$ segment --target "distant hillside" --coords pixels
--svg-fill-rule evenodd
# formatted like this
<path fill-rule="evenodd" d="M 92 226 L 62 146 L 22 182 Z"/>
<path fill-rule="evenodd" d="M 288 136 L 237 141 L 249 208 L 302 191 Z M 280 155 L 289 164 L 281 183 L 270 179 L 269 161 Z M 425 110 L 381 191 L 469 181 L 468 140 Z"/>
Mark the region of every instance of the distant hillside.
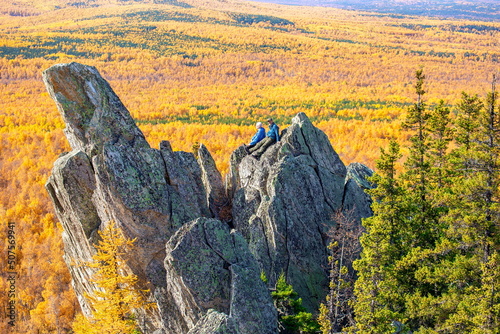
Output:
<path fill-rule="evenodd" d="M 500 22 L 500 1 L 496 0 L 433 0 L 427 1 L 417 0 L 296 0 L 253 0 L 257 2 L 296 6 L 329 7 L 351 10 L 373 12 L 394 16 L 401 19 L 406 15 L 413 15 L 451 19 L 462 19 Z M 213 0 L 209 1 L 191 0 L 20 0 L 15 2 L 0 2 L 0 14 L 6 14 L 12 16 L 33 16 L 53 10 L 65 8 L 88 8 L 105 6 L 141 4 L 161 4 L 187 8 L 193 7 L 199 7 L 223 10 L 238 8 L 244 8 L 246 12 L 250 7 L 246 1 L 229 1 Z"/>
<path fill-rule="evenodd" d="M 188 8 L 192 6 L 179 0 L 20 0 L 15 2 L 5 1 L 0 1 L 0 14 L 22 17 L 31 16 L 36 16 L 49 11 L 67 8 L 92 8 L 104 6 L 108 7 L 112 6 L 121 5 L 146 4 L 165 4 Z"/>
<path fill-rule="evenodd" d="M 433 0 L 429 1 L 415 0 L 317 0 L 257 0 L 261 2 L 290 5 L 334 7 L 344 9 L 402 15 L 417 15 L 433 17 L 495 21 L 500 21 L 500 1 L 496 0 L 470 0 L 466 1 L 454 0 Z"/>

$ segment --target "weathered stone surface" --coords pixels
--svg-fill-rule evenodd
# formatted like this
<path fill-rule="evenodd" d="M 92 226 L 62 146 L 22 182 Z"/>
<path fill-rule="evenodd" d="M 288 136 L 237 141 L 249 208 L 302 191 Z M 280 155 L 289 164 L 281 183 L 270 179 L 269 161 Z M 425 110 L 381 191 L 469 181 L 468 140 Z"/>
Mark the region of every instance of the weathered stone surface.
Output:
<path fill-rule="evenodd" d="M 53 172 L 48 181 L 46 187 L 53 202 L 58 217 L 64 228 L 63 237 L 65 252 L 64 258 L 73 278 L 72 284 L 84 313 L 89 314 L 90 308 L 83 294 L 93 291 L 93 287 L 90 282 L 93 272 L 89 267 L 74 265 L 90 261 L 94 252 L 91 242 L 97 229 L 101 223 L 92 199 L 96 186 L 92 167 L 89 159 L 86 154 L 81 151 L 74 151 L 61 157 L 55 162 Z"/>
<path fill-rule="evenodd" d="M 207 200 L 212 216 L 223 221 L 229 222 L 232 218 L 226 212 L 230 202 L 226 194 L 226 190 L 220 173 L 216 166 L 215 162 L 205 145 L 201 144 L 198 151 L 198 161 L 202 171 L 202 178 L 207 194 Z"/>
<path fill-rule="evenodd" d="M 186 211 L 190 213 L 193 217 L 208 217 L 212 216 L 208 206 L 207 193 L 205 189 L 204 180 L 200 166 L 197 162 L 195 156 L 191 153 L 185 152 L 173 151 L 168 141 L 162 141 L 160 144 L 160 149 L 163 160 L 165 163 L 167 181 L 176 191 L 181 199 L 177 199 L 182 201 Z"/>
<path fill-rule="evenodd" d="M 292 125 L 283 131 L 281 141 L 271 146 L 258 160 L 251 156 L 242 157 L 239 153 L 233 153 L 230 179 L 234 180 L 230 186 L 235 190 L 233 201 L 233 216 L 235 228 L 241 232 L 248 242 L 250 249 L 273 284 L 281 272 L 285 273 L 288 280 L 303 299 L 305 306 L 312 310 L 316 309 L 318 302 L 325 295 L 327 280 L 327 254 L 326 249 L 327 229 L 332 224 L 331 217 L 334 211 L 342 207 L 346 169 L 323 132 L 313 126 L 305 114 L 301 113 L 292 119 Z"/>
<path fill-rule="evenodd" d="M 229 173 L 226 176 L 226 189 L 229 200 L 233 198 L 236 192 L 240 188 L 239 167 L 241 161 L 247 154 L 244 146 L 240 146 L 231 154 L 230 159 Z"/>
<path fill-rule="evenodd" d="M 127 238 L 137 238 L 135 253 L 126 259 L 129 267 L 139 278 L 143 285 L 148 284 L 154 297 L 155 289 L 166 286 L 166 274 L 163 264 L 166 240 L 183 224 L 199 216 L 210 215 L 201 178 L 201 169 L 192 154 L 168 151 L 167 143 L 159 150 L 151 148 L 127 110 L 108 84 L 99 74 L 95 68 L 75 63 L 54 66 L 44 72 L 43 77 L 49 91 L 66 123 L 66 135 L 74 151 L 55 162 L 52 176 L 47 185 L 57 214 L 65 229 L 66 256 L 77 294 L 83 309 L 88 309 L 83 293 L 93 288 L 89 281 L 89 273 L 75 267 L 76 260 L 90 260 L 93 249 L 89 240 L 96 229 L 113 219 Z M 163 327 L 159 309 L 151 308 L 145 320 L 147 331 Z"/>
<path fill-rule="evenodd" d="M 74 151 L 64 155 L 58 159 L 54 166 L 54 170 L 58 173 L 53 173 L 49 179 L 48 185 L 49 193 L 53 199 L 58 210 L 66 217 L 71 220 L 79 222 L 87 238 L 90 238 L 100 225 L 100 220 L 97 214 L 97 211 L 91 199 L 92 195 L 96 188 L 95 180 L 91 163 L 87 155 L 81 151 Z M 58 193 L 59 190 L 65 193 Z M 62 201 L 57 200 L 61 198 Z"/>
<path fill-rule="evenodd" d="M 373 188 L 373 185 L 366 179 L 373 175 L 373 170 L 360 163 L 351 163 L 347 168 L 347 175 L 345 187 L 343 209 L 347 211 L 351 211 L 354 218 L 360 222 L 362 218 L 366 218 L 373 215 L 371 208 L 372 199 L 364 190 Z"/>
<path fill-rule="evenodd" d="M 150 299 L 157 305 L 147 311 L 140 320 L 146 333 L 277 334 L 277 316 L 268 289 L 258 276 L 263 269 L 272 286 L 282 271 L 304 301 L 304 305 L 314 312 L 326 293 L 327 271 L 327 232 L 332 223 L 332 214 L 337 210 L 355 208 L 357 218 L 369 215 L 369 199 L 362 190 L 368 186 L 364 178 L 372 172 L 366 166 L 353 164 L 347 171 L 322 131 L 314 127 L 303 112 L 293 118 L 292 125 L 282 132 L 282 140 L 272 146 L 258 159 L 248 155 L 242 146 L 232 154 L 230 169 L 225 186 L 212 158 L 205 146 L 200 146 L 197 160 L 192 153 L 173 152 L 169 141 L 162 141 L 159 150 L 151 148 L 119 99 L 95 68 L 73 63 L 53 66 L 44 73 L 44 80 L 67 125 L 65 132 L 73 150 L 57 159 L 46 187 L 53 201 L 56 213 L 64 228 L 65 258 L 71 273 L 75 290 L 84 312 L 89 315 L 89 306 L 83 295 L 95 289 L 90 280 L 92 272 L 76 264 L 92 259 L 96 232 L 113 219 L 128 238 L 136 238 L 136 251 L 125 259 L 130 269 L 138 276 L 142 285 L 151 289 Z"/>
<path fill-rule="evenodd" d="M 142 133 L 138 128 L 125 107 L 106 81 L 100 75 L 94 67 L 86 66 L 76 63 L 55 65 L 44 72 L 44 80 L 50 95 L 55 101 L 58 108 L 62 115 L 67 126 L 65 132 L 72 149 L 84 151 L 89 157 L 99 152 L 106 142 L 134 147 L 149 147 Z"/>
<path fill-rule="evenodd" d="M 167 271 L 167 288 L 172 294 L 174 303 L 184 316 L 178 319 L 170 319 L 169 322 L 179 321 L 178 327 L 192 328 L 188 333 L 259 333 L 266 334 L 277 333 L 277 314 L 272 302 L 269 291 L 259 277 L 260 271 L 257 263 L 248 249 L 247 243 L 238 232 L 230 231 L 228 225 L 214 219 L 200 218 L 182 227 L 169 241 L 166 246 L 165 267 Z M 215 327 L 207 332 L 207 322 Z M 224 313 L 227 317 L 219 315 Z"/>
<path fill-rule="evenodd" d="M 227 320 L 228 316 L 225 314 L 211 309 L 197 322 L 196 326 L 191 329 L 187 334 L 231 334 L 227 327 Z"/>

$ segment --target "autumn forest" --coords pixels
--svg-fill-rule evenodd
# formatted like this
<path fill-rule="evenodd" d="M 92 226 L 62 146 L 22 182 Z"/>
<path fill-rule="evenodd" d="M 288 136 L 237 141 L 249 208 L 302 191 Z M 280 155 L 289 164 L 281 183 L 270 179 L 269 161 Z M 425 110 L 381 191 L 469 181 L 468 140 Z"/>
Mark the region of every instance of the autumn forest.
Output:
<path fill-rule="evenodd" d="M 331 8 L 285 6 L 254 2 L 189 0 L 183 1 L 87 1 L 69 3 L 53 0 L 10 3 L 1 2 L 0 9 L 0 213 L 2 224 L 0 232 L 1 273 L 16 272 L 17 315 L 16 328 L 17 333 L 71 333 L 71 322 L 80 311 L 63 258 L 61 231 L 44 186 L 54 161 L 70 147 L 63 134 L 64 124 L 41 79 L 44 70 L 57 63 L 78 62 L 96 67 L 122 100 L 153 147 L 158 147 L 160 140 L 169 140 L 174 150 L 191 151 L 194 144 L 203 143 L 208 147 L 222 173 L 227 173 L 230 153 L 252 137 L 255 123 L 272 116 L 282 130 L 298 112 L 305 112 L 317 127 L 326 133 L 345 164 L 360 162 L 374 168 L 381 149 L 392 140 L 404 145 L 409 135 L 400 131 L 403 113 L 415 102 L 415 70 L 423 69 L 425 76 L 425 102 L 431 108 L 442 102 L 455 114 L 462 92 L 484 96 L 491 86 L 492 76 L 500 70 L 500 22 L 472 21 L 350 11 Z M 0 283 L 0 301 L 3 307 L 8 304 L 9 276 L 1 274 Z M 7 267 L 8 240 L 15 240 L 15 267 Z M 10 329 L 3 313 L 0 332 L 7 333 Z M 15 238 L 7 238 L 11 229 Z"/>

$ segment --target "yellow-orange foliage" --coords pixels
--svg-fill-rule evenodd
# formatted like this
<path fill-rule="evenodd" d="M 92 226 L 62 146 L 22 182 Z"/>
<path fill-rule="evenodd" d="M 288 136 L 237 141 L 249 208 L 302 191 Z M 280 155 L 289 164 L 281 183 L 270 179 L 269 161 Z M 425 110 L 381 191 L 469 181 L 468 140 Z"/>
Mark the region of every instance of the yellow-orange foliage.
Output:
<path fill-rule="evenodd" d="M 93 261 L 81 265 L 87 266 L 96 270 L 92 278 L 93 283 L 100 288 L 86 295 L 91 304 L 92 314 L 90 318 L 77 317 L 73 325 L 74 334 L 99 334 L 138 333 L 138 320 L 134 311 L 140 309 L 147 308 L 148 304 L 144 295 L 148 290 L 141 290 L 137 287 L 138 277 L 134 274 L 128 272 L 128 268 L 123 257 L 127 253 L 134 253 L 134 244 L 135 240 L 127 239 L 113 221 L 109 221 L 104 229 L 99 232 L 100 240 L 96 247 L 98 251 L 92 256 Z"/>
<path fill-rule="evenodd" d="M 500 55 L 500 24 L 496 23 L 390 17 L 323 8 L 303 8 L 258 4 L 194 0 L 187 1 L 199 7 L 187 8 L 168 5 L 126 3 L 120 7 L 113 1 L 96 2 L 107 5 L 94 8 L 67 8 L 64 1 L 24 1 L 0 5 L 0 209 L 2 225 L 0 232 L 0 251 L 6 255 L 6 223 L 15 221 L 18 246 L 18 315 L 16 331 L 26 333 L 67 333 L 78 306 L 69 284 L 70 278 L 62 259 L 61 229 L 57 225 L 44 185 L 53 163 L 59 154 L 70 149 L 63 135 L 64 125 L 42 84 L 41 72 L 55 63 L 74 61 L 96 66 L 121 98 L 152 145 L 156 148 L 161 140 L 170 140 L 174 149 L 190 151 L 194 142 L 204 143 L 209 149 L 223 173 L 228 171 L 229 154 L 253 135 L 255 122 L 272 115 L 283 130 L 297 112 L 304 112 L 327 134 L 345 164 L 356 161 L 373 167 L 379 151 L 391 137 L 404 142 L 404 137 L 399 131 L 399 118 L 405 105 L 414 101 L 413 74 L 422 65 L 426 75 L 427 102 L 431 104 L 443 99 L 451 105 L 459 99 L 461 90 L 473 93 L 486 91 L 493 72 L 498 72 Z M 282 26 L 266 22 L 239 24 L 227 11 L 279 17 L 293 22 L 294 26 Z M 467 25 L 489 28 L 483 31 L 456 29 Z M 0 279 L 0 291 L 6 291 L 7 283 L 2 275 Z M 0 333 L 9 332 L 6 322 L 0 322 Z M 0 293 L 0 303 L 6 304 L 5 295 Z M 1 259 L 0 269 L 4 273 L 6 264 Z M 146 14 L 161 13 L 162 19 Z"/>

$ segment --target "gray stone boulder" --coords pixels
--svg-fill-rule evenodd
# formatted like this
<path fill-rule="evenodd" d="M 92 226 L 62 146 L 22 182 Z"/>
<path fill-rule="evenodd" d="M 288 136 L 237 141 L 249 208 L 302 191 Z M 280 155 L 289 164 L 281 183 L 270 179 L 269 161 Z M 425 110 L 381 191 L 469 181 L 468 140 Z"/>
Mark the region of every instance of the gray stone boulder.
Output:
<path fill-rule="evenodd" d="M 352 212 L 352 216 L 360 223 L 362 218 L 366 218 L 373 215 L 371 208 L 372 201 L 370 196 L 364 191 L 368 189 L 372 189 L 374 185 L 368 181 L 368 178 L 372 176 L 374 172 L 368 167 L 360 163 L 351 163 L 347 168 L 347 176 L 345 185 L 344 200 L 343 208 L 345 211 Z"/>
<path fill-rule="evenodd" d="M 75 63 L 55 65 L 44 72 L 43 78 L 48 89 L 66 123 L 65 132 L 72 148 L 71 152 L 57 160 L 46 186 L 54 204 L 55 211 L 64 228 L 65 256 L 82 309 L 88 316 L 89 306 L 83 294 L 94 289 L 89 278 L 92 273 L 77 264 L 91 259 L 93 252 L 93 237 L 98 229 L 102 229 L 107 222 L 114 220 L 127 238 L 136 239 L 136 251 L 126 259 L 131 271 L 135 273 L 143 285 L 151 290 L 150 298 L 161 297 L 155 290 L 166 287 L 166 273 L 163 263 L 165 256 L 165 243 L 182 225 L 200 216 L 211 216 L 207 201 L 207 195 L 203 184 L 201 170 L 193 154 L 182 152 L 172 152 L 168 142 L 162 143 L 160 150 L 151 148 L 127 110 L 108 84 L 100 75 L 95 68 Z M 159 308 L 152 307 L 143 320 L 147 332 L 163 327 Z"/>
<path fill-rule="evenodd" d="M 171 147 L 169 141 L 162 141 L 160 144 L 160 150 L 162 158 L 165 164 L 167 183 L 172 186 L 182 202 L 186 211 L 191 213 L 192 217 L 212 217 L 208 204 L 207 197 L 204 174 L 201 167 L 192 153 L 184 152 L 174 152 Z"/>
<path fill-rule="evenodd" d="M 232 220 L 230 210 L 230 201 L 226 193 L 226 189 L 221 174 L 217 168 L 214 160 L 205 145 L 201 144 L 198 150 L 198 162 L 202 171 L 202 179 L 206 190 L 207 198 L 206 200 L 213 217 L 214 217 L 228 223 Z"/>
<path fill-rule="evenodd" d="M 230 229 L 228 225 L 214 219 L 200 218 L 179 229 L 177 233 L 171 237 L 166 246 L 165 266 L 167 273 L 167 288 L 173 296 L 172 301 L 184 316 L 178 319 L 167 314 L 164 322 L 170 324 L 177 322 L 175 328 L 191 329 L 188 333 L 232 333 L 236 334 L 255 333 L 270 334 L 277 333 L 277 313 L 271 299 L 270 293 L 265 285 L 260 279 L 260 268 L 248 249 L 247 243 L 239 233 Z"/>
<path fill-rule="evenodd" d="M 333 223 L 332 216 L 335 211 L 342 209 L 346 174 L 346 168 L 332 147 L 326 135 L 312 124 L 305 114 L 301 113 L 292 119 L 292 125 L 283 131 L 281 141 L 273 145 L 258 159 L 250 155 L 245 156 L 241 148 L 236 151 L 231 158 L 228 192 L 233 192 L 233 222 L 236 229 L 241 232 L 248 242 L 251 250 L 273 286 L 281 271 L 285 274 L 289 282 L 303 299 L 304 305 L 312 311 L 317 310 L 318 303 L 323 299 L 327 290 L 327 250 L 328 230 Z"/>
<path fill-rule="evenodd" d="M 187 334 L 231 334 L 232 332 L 228 329 L 227 324 L 228 315 L 211 309 L 207 311 L 207 312 Z"/>

